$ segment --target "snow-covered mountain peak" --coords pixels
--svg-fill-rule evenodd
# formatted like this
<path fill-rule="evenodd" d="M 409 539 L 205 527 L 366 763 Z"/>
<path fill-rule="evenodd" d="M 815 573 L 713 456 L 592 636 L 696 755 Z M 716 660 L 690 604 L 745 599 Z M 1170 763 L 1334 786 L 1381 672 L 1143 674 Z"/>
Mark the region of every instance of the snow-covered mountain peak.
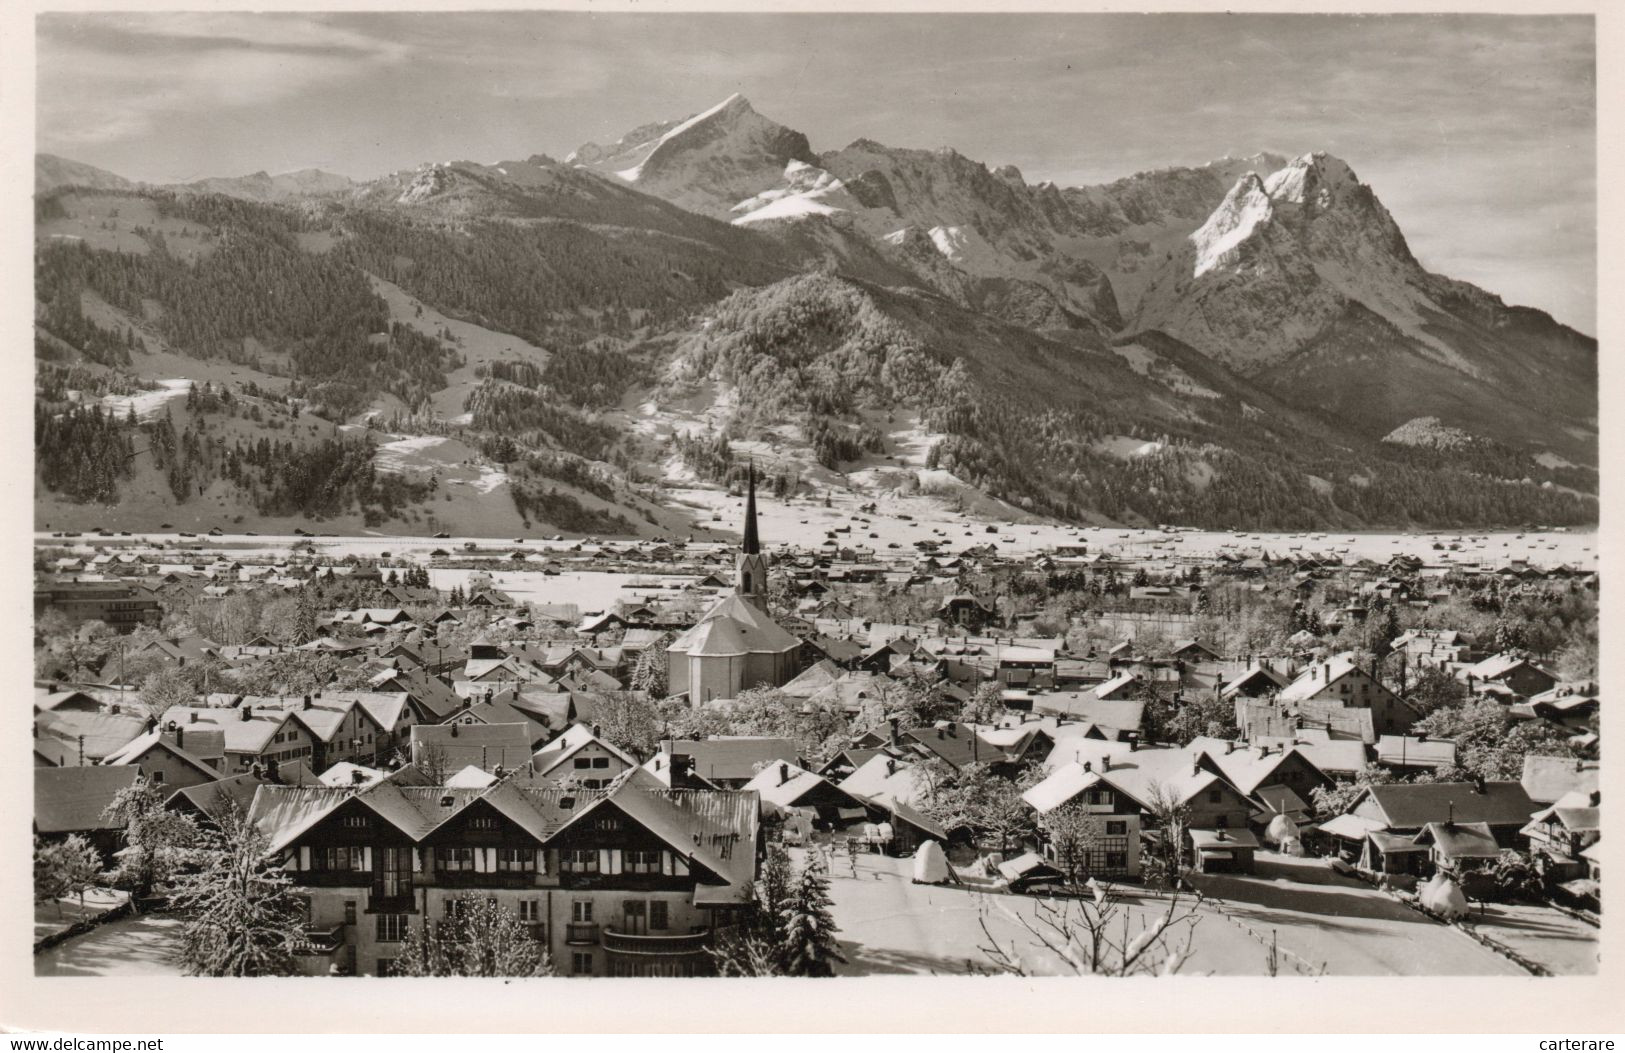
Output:
<path fill-rule="evenodd" d="M 1361 185 L 1349 166 L 1340 159 L 1322 151 L 1301 155 L 1269 176 L 1265 183 L 1265 188 L 1272 200 L 1278 203 L 1310 204 L 1323 209 L 1331 206 L 1341 190 L 1357 188 Z"/>
<path fill-rule="evenodd" d="M 1194 278 L 1237 260 L 1241 245 L 1259 228 L 1270 222 L 1274 215 L 1272 201 L 1265 182 L 1255 172 L 1248 172 L 1240 177 L 1222 202 L 1201 227 L 1188 237 L 1195 249 Z"/>
<path fill-rule="evenodd" d="M 606 175 L 684 207 L 717 218 L 731 218 L 736 205 L 776 186 L 787 174 L 784 167 L 793 160 L 809 165 L 817 160 L 804 136 L 757 113 L 742 94 L 735 93 L 712 107 L 681 120 L 640 126 L 607 148 L 587 143 L 572 153 L 568 162 Z"/>

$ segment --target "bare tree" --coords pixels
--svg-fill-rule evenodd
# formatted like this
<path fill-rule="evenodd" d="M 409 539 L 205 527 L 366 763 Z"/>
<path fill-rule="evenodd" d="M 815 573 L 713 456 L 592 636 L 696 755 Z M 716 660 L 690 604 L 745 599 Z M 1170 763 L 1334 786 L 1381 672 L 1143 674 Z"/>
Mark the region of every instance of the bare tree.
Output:
<path fill-rule="evenodd" d="M 1153 864 L 1154 876 L 1160 877 L 1162 885 L 1172 888 L 1179 887 L 1183 866 L 1183 847 L 1190 814 L 1188 808 L 1173 788 L 1161 781 L 1149 786 L 1147 804 L 1158 827 L 1157 848 L 1150 860 Z"/>
<path fill-rule="evenodd" d="M 1001 940 L 992 929 L 985 909 L 980 922 L 987 944 L 978 948 L 996 971 L 1023 976 L 1054 974 L 1057 968 L 1080 975 L 1129 976 L 1175 975 L 1191 954 L 1201 899 L 1199 892 L 1186 902 L 1178 892 L 1169 895 L 1159 909 L 1131 909 L 1110 887 L 1091 882 L 1092 898 L 1036 900 L 1031 918 L 1000 903 L 997 909 L 1019 927 L 1025 935 Z"/>

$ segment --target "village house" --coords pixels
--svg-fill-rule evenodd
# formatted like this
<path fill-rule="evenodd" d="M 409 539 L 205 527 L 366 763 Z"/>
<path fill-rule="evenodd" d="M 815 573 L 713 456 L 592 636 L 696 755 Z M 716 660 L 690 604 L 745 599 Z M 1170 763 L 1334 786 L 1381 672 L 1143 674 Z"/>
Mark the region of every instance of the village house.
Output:
<path fill-rule="evenodd" d="M 1350 652 L 1312 663 L 1276 696 L 1276 705 L 1287 712 L 1312 703 L 1331 703 L 1341 708 L 1369 710 L 1374 730 L 1379 734 L 1405 733 L 1420 716 L 1415 708 L 1384 685 L 1368 670 L 1358 664 Z"/>

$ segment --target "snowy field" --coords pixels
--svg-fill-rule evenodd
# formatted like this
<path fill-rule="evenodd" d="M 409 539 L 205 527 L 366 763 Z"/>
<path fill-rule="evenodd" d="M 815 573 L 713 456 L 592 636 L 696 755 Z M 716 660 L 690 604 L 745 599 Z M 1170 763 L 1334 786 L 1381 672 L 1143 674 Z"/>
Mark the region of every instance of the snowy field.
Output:
<path fill-rule="evenodd" d="M 1374 888 L 1336 874 L 1316 860 L 1297 860 L 1260 852 L 1257 876 L 1208 876 L 1197 879 L 1210 899 L 1202 904 L 1190 955 L 1179 975 L 1268 975 L 1268 949 L 1272 933 L 1280 953 L 1279 975 L 1378 976 L 1386 975 L 1523 976 L 1525 971 L 1458 930 L 1434 922 Z M 965 888 L 913 885 L 911 860 L 861 854 L 856 878 L 839 853 L 830 872 L 833 911 L 848 964 L 836 967 L 839 975 L 954 974 L 988 970 L 990 964 L 978 948 L 987 946 L 990 932 L 1000 945 L 1017 949 L 1034 975 L 1064 975 L 1069 972 L 1009 914 L 1035 917 L 1035 897 L 989 894 Z M 1137 930 L 1143 917 L 1166 909 L 1166 901 L 1135 889 L 1124 894 L 1132 928 Z"/>
<path fill-rule="evenodd" d="M 1564 565 L 1595 571 L 1598 564 L 1598 538 L 1594 531 L 1467 533 L 1294 533 L 1195 531 L 1171 532 L 1035 523 L 990 522 L 941 511 L 930 517 L 905 511 L 899 519 L 896 506 L 907 499 L 879 497 L 879 513 L 871 517 L 839 506 L 758 498 L 761 535 L 769 549 L 820 547 L 828 533 L 847 526 L 850 532 L 834 534 L 840 546 L 869 546 L 882 557 L 912 555 L 914 541 L 936 541 L 952 552 L 970 545 L 993 544 L 1001 554 L 1023 556 L 1062 545 L 1086 544 L 1088 551 L 1141 559 L 1216 556 L 1224 552 L 1259 553 L 1275 556 L 1316 553 L 1383 562 L 1399 554 L 1415 556 L 1432 565 L 1498 565 L 1518 559 L 1537 567 Z M 183 539 L 174 534 L 137 534 L 128 539 L 53 539 L 48 532 L 38 532 L 37 544 L 65 544 L 89 552 L 96 546 L 186 542 L 204 554 L 283 555 L 308 542 L 323 556 L 377 558 L 387 553 L 425 559 L 436 547 L 459 553 L 467 541 L 489 551 L 510 552 L 515 545 L 486 538 L 433 538 L 382 535 L 306 538 L 289 535 L 229 535 Z M 683 490 L 680 497 L 696 509 L 700 521 L 717 532 L 716 540 L 734 540 L 743 515 L 743 501 L 718 490 Z M 551 541 L 526 536 L 522 546 L 533 551 L 568 551 L 579 538 Z"/>

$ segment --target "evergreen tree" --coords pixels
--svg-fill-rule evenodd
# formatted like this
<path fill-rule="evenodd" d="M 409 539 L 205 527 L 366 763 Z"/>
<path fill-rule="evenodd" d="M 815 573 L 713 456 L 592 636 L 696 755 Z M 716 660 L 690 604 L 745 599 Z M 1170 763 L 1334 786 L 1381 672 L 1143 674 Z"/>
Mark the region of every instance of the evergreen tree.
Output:
<path fill-rule="evenodd" d="M 203 832 L 191 866 L 177 878 L 170 904 L 186 919 L 177 957 L 187 975 L 243 977 L 292 975 L 294 968 L 294 953 L 302 936 L 305 912 L 291 881 L 270 857 L 270 844 L 265 834 L 236 807 L 226 807 L 213 814 L 215 825 Z"/>
<path fill-rule="evenodd" d="M 833 966 L 846 961 L 839 948 L 837 929 L 830 911 L 831 902 L 828 880 L 821 863 L 810 856 L 803 866 L 789 901 L 783 936 L 783 967 L 786 975 L 800 977 L 828 977 L 834 975 Z"/>

